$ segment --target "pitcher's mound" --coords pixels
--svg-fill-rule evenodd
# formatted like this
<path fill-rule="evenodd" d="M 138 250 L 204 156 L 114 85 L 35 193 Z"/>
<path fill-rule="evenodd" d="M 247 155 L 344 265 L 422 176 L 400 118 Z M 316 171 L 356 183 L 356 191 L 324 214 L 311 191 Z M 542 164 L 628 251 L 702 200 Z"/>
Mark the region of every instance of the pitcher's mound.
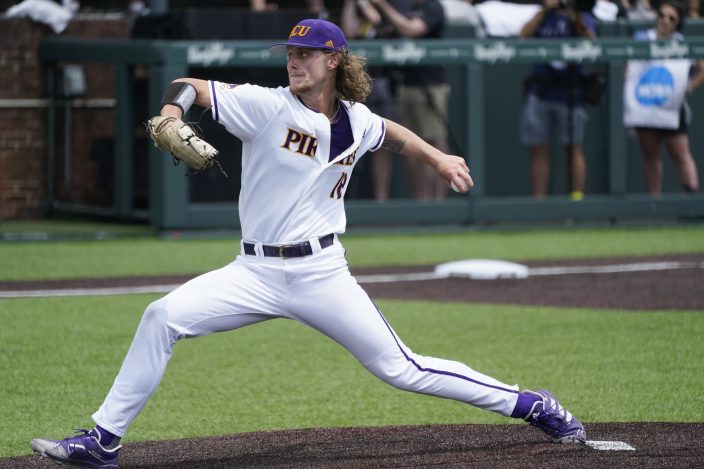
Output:
<path fill-rule="evenodd" d="M 704 445 L 700 442 L 704 430 L 704 423 L 607 423 L 585 425 L 589 441 L 600 442 L 592 446 L 561 445 L 553 443 L 538 430 L 527 425 L 442 425 L 317 429 L 259 432 L 208 438 L 126 444 L 121 455 L 121 468 L 164 469 L 260 468 L 382 468 L 417 467 L 465 468 L 469 467 L 492 468 L 599 467 L 660 467 L 679 468 L 702 467 L 704 463 Z M 0 460 L 0 468 L 46 468 L 54 465 L 36 455 Z"/>

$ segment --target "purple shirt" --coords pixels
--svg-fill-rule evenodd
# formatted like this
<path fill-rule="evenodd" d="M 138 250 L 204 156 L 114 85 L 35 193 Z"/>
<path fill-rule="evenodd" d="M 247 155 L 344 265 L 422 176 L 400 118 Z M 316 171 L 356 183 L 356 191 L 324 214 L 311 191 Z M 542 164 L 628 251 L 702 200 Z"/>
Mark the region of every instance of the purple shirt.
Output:
<path fill-rule="evenodd" d="M 339 103 L 339 115 L 337 121 L 331 124 L 331 137 L 329 161 L 333 160 L 353 144 L 353 139 L 351 126 L 345 106 L 341 103 Z"/>

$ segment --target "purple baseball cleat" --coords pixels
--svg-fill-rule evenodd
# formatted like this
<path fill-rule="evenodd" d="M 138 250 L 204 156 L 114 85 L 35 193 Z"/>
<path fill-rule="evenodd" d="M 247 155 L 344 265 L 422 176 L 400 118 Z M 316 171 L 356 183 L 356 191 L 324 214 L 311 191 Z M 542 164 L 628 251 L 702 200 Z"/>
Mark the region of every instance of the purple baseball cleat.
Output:
<path fill-rule="evenodd" d="M 118 451 L 123 447 L 119 445 L 113 449 L 105 449 L 100 443 L 99 437 L 85 429 L 80 429 L 75 431 L 82 434 L 61 440 L 33 439 L 30 444 L 32 450 L 61 464 L 67 464 L 84 468 L 99 469 L 107 468 L 114 469 L 118 468 Z"/>
<path fill-rule="evenodd" d="M 530 412 L 524 419 L 532 425 L 537 427 L 553 438 L 555 442 L 566 444 L 586 444 L 586 433 L 581 422 L 562 406 L 558 401 L 553 394 L 546 390 L 540 390 L 536 392 L 530 391 L 522 391 L 540 398 L 534 404 Z"/>

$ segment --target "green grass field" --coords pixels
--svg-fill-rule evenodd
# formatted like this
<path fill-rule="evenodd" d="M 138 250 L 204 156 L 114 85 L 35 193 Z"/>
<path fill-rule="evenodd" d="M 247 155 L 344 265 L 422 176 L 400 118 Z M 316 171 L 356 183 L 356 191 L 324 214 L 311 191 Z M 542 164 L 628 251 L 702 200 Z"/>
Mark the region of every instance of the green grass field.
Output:
<path fill-rule="evenodd" d="M 448 232 L 444 233 L 344 235 L 343 241 L 352 267 L 432 264 L 460 259 L 479 258 L 522 260 L 627 256 L 704 252 L 704 225 L 686 225 L 673 227 L 625 228 L 558 229 Z M 143 236 L 134 238 L 81 241 L 16 242 L 0 243 L 0 280 L 83 278 L 106 276 L 171 274 L 176 273 L 200 273 L 219 267 L 231 261 L 239 251 L 239 238 L 194 239 L 178 240 Z M 104 231 L 109 238 L 109 227 L 100 227 Z"/>
<path fill-rule="evenodd" d="M 385 300 L 377 302 L 402 339 L 417 353 L 455 359 L 506 382 L 528 388 L 549 387 L 582 421 L 665 421 L 704 422 L 703 312 L 641 312 L 475 304 L 469 305 Z M 223 434 L 268 429 L 438 423 L 511 423 L 508 419 L 458 403 L 397 391 L 373 378 L 341 348 L 314 331 L 292 321 L 272 321 L 240 330 L 179 342 L 162 384 L 130 430 L 125 442 Z M 96 297 L 0 299 L 0 426 L 0 457 L 30 453 L 28 442 L 34 436 L 64 437 L 77 427 L 91 427 L 90 418 L 112 383 L 145 306 L 156 297 L 152 294 Z M 704 226 L 661 228 L 523 230 L 407 235 L 357 235 L 344 238 L 351 266 L 423 264 L 474 257 L 521 260 L 704 252 Z M 0 280 L 198 272 L 220 266 L 235 256 L 237 241 L 226 239 L 179 241 L 139 238 L 102 241 L 0 243 Z"/>

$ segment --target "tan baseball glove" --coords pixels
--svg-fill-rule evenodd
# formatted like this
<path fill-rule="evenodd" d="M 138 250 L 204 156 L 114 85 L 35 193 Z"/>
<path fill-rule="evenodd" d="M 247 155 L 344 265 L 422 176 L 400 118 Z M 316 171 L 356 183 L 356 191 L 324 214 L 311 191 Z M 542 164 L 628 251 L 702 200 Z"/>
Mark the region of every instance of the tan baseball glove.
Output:
<path fill-rule="evenodd" d="M 175 157 L 175 162 L 182 161 L 190 168 L 197 172 L 210 168 L 217 163 L 218 150 L 197 135 L 193 128 L 176 117 L 155 116 L 147 121 L 146 126 L 155 147 L 170 152 Z"/>

